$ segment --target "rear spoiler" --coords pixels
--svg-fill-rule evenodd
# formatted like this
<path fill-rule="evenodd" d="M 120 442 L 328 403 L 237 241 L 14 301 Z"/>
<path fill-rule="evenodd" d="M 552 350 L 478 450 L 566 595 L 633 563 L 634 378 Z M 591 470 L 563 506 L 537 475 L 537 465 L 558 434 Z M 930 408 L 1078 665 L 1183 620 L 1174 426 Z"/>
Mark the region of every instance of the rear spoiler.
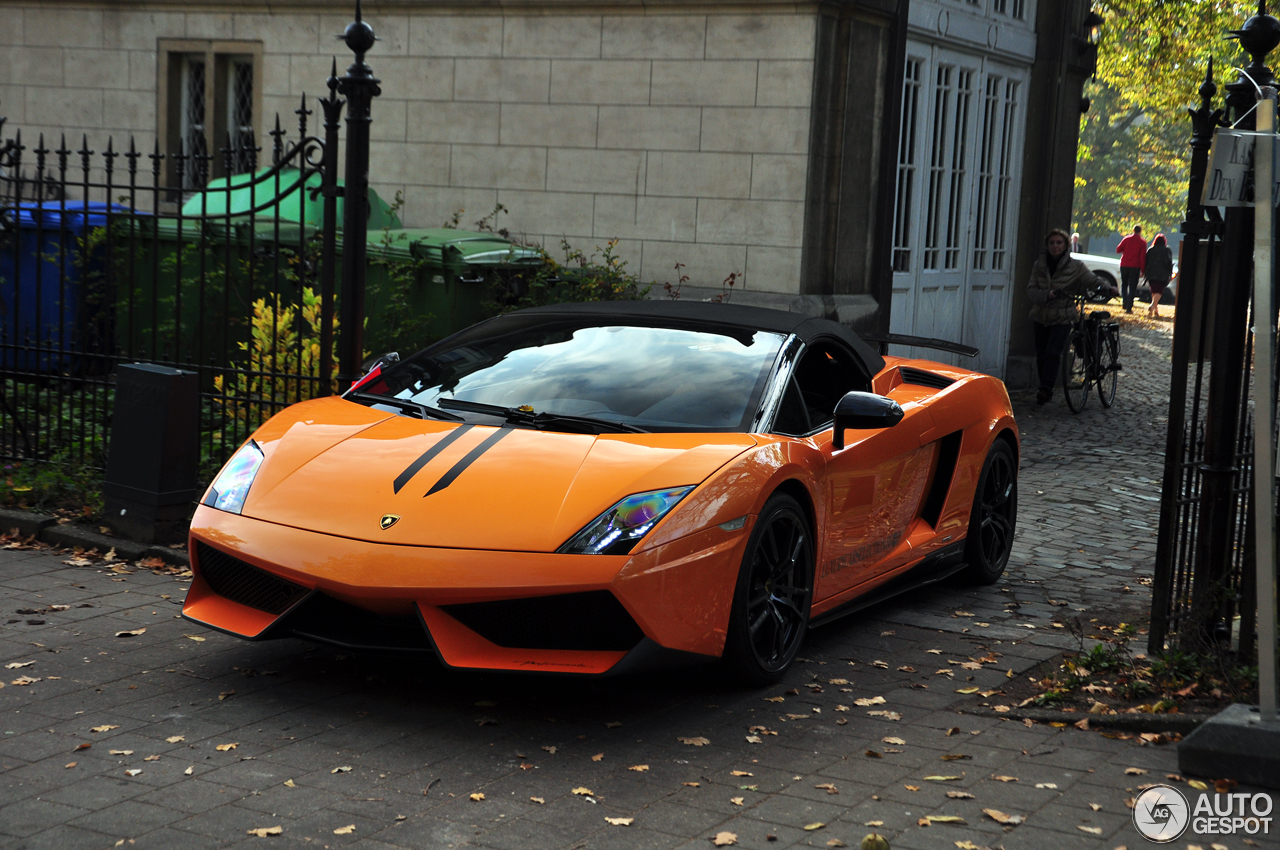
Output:
<path fill-rule="evenodd" d="M 972 358 L 980 354 L 980 349 L 966 345 L 933 338 L 927 338 L 901 334 L 887 333 L 876 335 L 862 335 L 862 339 L 869 343 L 876 343 L 879 347 L 879 352 L 881 356 L 887 355 L 888 346 L 892 344 L 911 346 L 939 350 Z"/>

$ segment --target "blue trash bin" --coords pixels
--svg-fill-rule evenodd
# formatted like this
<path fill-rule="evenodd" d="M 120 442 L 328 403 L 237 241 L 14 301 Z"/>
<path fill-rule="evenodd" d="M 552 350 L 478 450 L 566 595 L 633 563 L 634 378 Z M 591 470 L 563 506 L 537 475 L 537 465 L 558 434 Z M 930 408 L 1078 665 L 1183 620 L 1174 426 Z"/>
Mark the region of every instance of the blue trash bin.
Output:
<path fill-rule="evenodd" d="M 107 226 L 108 213 L 129 212 L 129 207 L 101 202 L 67 201 L 26 202 L 0 211 L 0 362 L 6 370 L 41 374 L 56 373 L 83 368 L 82 354 L 110 354 L 112 298 L 106 291 L 106 244 L 93 246 L 88 257 L 82 257 L 83 239 L 90 228 Z"/>

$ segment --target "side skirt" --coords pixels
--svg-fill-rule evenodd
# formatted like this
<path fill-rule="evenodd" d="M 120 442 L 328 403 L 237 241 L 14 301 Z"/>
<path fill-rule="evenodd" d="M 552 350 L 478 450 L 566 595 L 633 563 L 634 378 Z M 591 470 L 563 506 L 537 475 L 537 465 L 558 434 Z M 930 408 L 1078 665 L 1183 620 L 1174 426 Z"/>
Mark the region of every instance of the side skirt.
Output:
<path fill-rule="evenodd" d="M 880 603 L 903 593 L 944 580 L 964 569 L 967 565 L 963 559 L 965 539 L 961 539 L 927 556 L 910 569 L 866 593 L 848 601 L 842 605 L 811 620 L 810 628 L 822 626 L 848 615 Z"/>

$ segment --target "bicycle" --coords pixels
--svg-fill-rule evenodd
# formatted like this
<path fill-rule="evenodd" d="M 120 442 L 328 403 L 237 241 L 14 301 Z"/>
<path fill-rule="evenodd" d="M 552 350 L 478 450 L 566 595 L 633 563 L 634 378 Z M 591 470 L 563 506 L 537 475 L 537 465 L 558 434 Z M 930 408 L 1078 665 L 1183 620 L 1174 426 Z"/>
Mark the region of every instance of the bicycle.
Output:
<path fill-rule="evenodd" d="M 1119 362 L 1119 323 L 1110 321 L 1110 313 L 1092 310 L 1087 317 L 1084 313 L 1085 298 L 1077 298 L 1080 316 L 1075 321 L 1064 345 L 1060 367 L 1061 377 L 1068 406 L 1073 413 L 1080 413 L 1087 404 L 1091 390 L 1095 385 L 1102 405 L 1109 408 L 1114 404 L 1119 372 L 1122 368 Z"/>

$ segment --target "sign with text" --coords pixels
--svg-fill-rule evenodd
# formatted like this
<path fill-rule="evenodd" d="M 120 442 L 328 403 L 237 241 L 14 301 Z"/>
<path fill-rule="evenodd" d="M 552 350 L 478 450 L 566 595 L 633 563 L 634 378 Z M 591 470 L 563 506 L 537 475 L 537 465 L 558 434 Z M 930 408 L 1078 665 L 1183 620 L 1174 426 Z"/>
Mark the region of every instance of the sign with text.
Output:
<path fill-rule="evenodd" d="M 1247 207 L 1254 205 L 1254 155 L 1255 141 L 1259 133 L 1228 128 L 1218 128 L 1213 142 L 1201 200 L 1202 205 L 1222 207 Z M 1273 198 L 1280 202 L 1280 180 L 1277 180 L 1277 191 L 1273 193 Z M 1273 159 L 1276 151 L 1280 145 L 1273 145 Z M 1280 169 L 1275 169 L 1272 174 L 1280 175 Z"/>

